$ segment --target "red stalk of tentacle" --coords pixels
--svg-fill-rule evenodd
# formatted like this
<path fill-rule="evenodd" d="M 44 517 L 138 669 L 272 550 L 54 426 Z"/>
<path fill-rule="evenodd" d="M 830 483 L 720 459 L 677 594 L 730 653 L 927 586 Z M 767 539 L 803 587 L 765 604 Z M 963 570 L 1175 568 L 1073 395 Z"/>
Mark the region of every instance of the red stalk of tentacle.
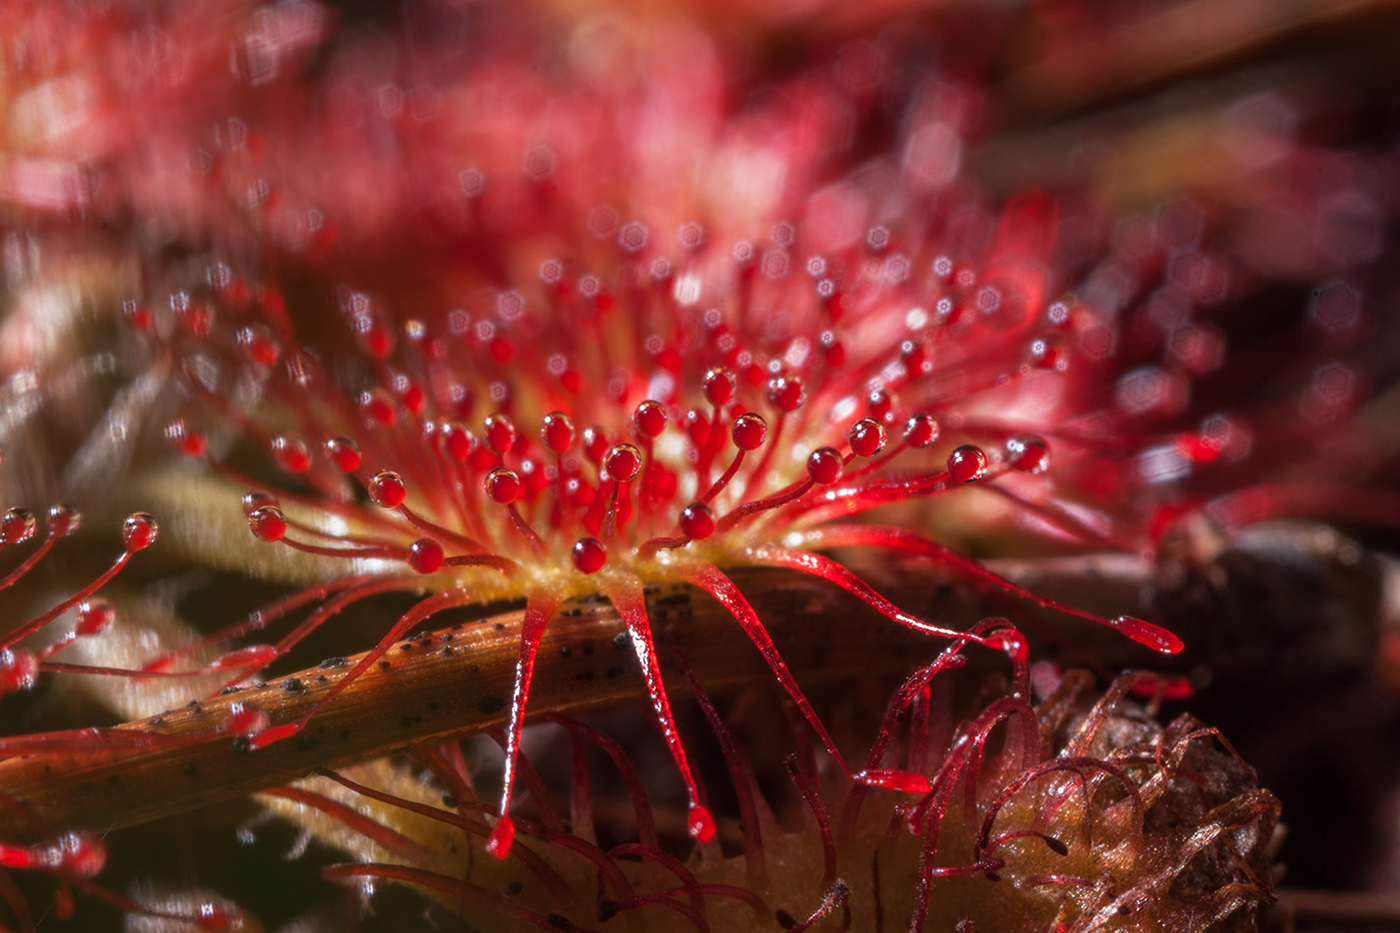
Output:
<path fill-rule="evenodd" d="M 636 655 L 642 669 L 649 696 L 666 742 L 686 787 L 689 800 L 688 832 L 701 843 L 708 843 L 715 835 L 715 822 L 708 809 L 701 805 L 696 785 L 672 714 L 658 662 L 640 580 L 630 578 L 606 587 L 605 591 L 628 628 Z"/>
<path fill-rule="evenodd" d="M 832 738 L 798 685 L 752 606 L 728 577 L 714 565 L 697 561 L 676 565 L 677 576 L 708 592 L 732 614 L 758 649 L 779 681 L 844 773 L 850 774 L 844 759 Z"/>
<path fill-rule="evenodd" d="M 993 572 L 970 558 L 913 532 L 895 527 L 868 525 L 840 525 L 804 533 L 804 542 L 810 546 L 826 548 L 855 547 L 883 548 L 930 559 L 955 567 L 982 583 L 1013 594 L 1042 607 L 1089 620 L 1121 632 L 1134 641 L 1163 654 L 1176 654 L 1184 648 L 1184 643 L 1170 631 L 1140 619 L 1124 616 L 1111 619 L 1080 609 L 1031 591 Z"/>
<path fill-rule="evenodd" d="M 528 696 L 540 640 L 547 624 L 561 600 L 560 596 L 536 591 L 529 596 L 523 622 L 507 736 L 506 753 L 498 821 L 486 845 L 486 851 L 495 858 L 502 859 L 509 854 L 514 835 L 514 825 L 508 813 L 519 753 L 524 711 Z"/>
<path fill-rule="evenodd" d="M 989 643 L 981 637 L 927 623 L 900 610 L 845 567 L 833 560 L 815 552 L 772 545 L 764 545 L 748 549 L 744 556 L 754 563 L 796 570 L 836 584 L 897 623 L 913 630 L 942 637 L 966 639 L 985 645 Z"/>

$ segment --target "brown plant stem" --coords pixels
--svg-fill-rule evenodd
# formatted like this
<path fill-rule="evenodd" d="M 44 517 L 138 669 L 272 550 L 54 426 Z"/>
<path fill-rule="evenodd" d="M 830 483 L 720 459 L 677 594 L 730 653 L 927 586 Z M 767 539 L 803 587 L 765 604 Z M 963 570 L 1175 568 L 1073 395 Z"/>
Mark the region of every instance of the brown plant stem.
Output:
<path fill-rule="evenodd" d="M 92 737 L 41 753 L 19 754 L 0 762 L 0 793 L 19 805 L 0 809 L 0 838 L 35 836 L 38 827 L 106 831 L 245 796 L 304 776 L 315 768 L 337 768 L 448 735 L 478 732 L 505 724 L 514 680 L 522 612 L 513 612 L 406 639 L 319 712 L 302 733 L 256 752 L 241 751 L 244 742 L 220 731 L 233 703 L 256 704 L 275 726 L 300 720 L 353 665 L 355 657 L 232 691 L 112 730 L 136 740 L 124 745 Z M 896 676 L 932 658 L 946 643 L 903 629 L 839 589 L 805 575 L 765 567 L 731 570 L 800 682 L 809 689 L 863 674 Z M 1126 666 L 1161 666 L 1161 659 L 1104 628 L 1056 618 L 1004 593 L 972 591 L 938 568 L 898 561 L 878 564 L 867 555 L 847 554 L 842 558 L 898 606 L 924 619 L 963 628 L 986 616 L 1011 614 L 1036 646 L 1036 656 L 1095 666 L 1104 675 Z M 621 620 L 607 601 L 585 600 L 565 605 L 546 628 L 528 711 L 533 720 L 548 712 L 577 713 L 644 701 L 647 694 Z M 1165 565 L 1129 555 L 1086 555 L 1054 559 L 989 562 L 988 568 L 1045 594 L 1101 612 L 1136 612 L 1168 624 L 1191 645 L 1210 644 L 1212 618 L 1179 606 L 1178 583 L 1161 590 Z M 666 653 L 681 652 L 709 693 L 719 694 L 771 679 L 771 673 L 728 612 L 710 597 L 686 585 L 670 584 L 648 590 L 647 607 L 676 700 L 685 700 Z M 1362 580 L 1329 616 L 1344 628 L 1374 624 L 1375 579 L 1366 562 L 1347 571 Z M 1283 557 L 1255 548 L 1247 580 L 1297 563 L 1290 539 L 1278 539 Z M 1314 563 L 1335 576 L 1331 553 L 1308 544 Z M 1220 555 L 1198 554 L 1202 573 L 1224 571 Z M 992 653 L 974 648 L 968 651 L 972 663 L 1000 664 Z M 1309 543 L 1320 536 L 1310 525 L 1293 530 Z M 1307 602 L 1306 611 L 1322 613 L 1320 605 Z"/>
<path fill-rule="evenodd" d="M 91 737 L 85 746 L 18 755 L 0 762 L 0 791 L 19 806 L 0 809 L 0 837 L 34 836 L 37 820 L 48 828 L 107 830 L 136 824 L 247 795 L 300 778 L 316 768 L 334 768 L 380 756 L 426 740 L 501 726 L 508 718 L 522 612 L 513 612 L 402 641 L 316 715 L 301 734 L 250 753 L 245 740 L 220 732 L 233 703 L 257 704 L 273 726 L 301 719 L 354 664 L 356 657 L 235 690 L 108 731 L 134 737 L 134 745 Z M 896 673 L 933 656 L 945 643 L 901 629 L 840 591 L 805 576 L 772 570 L 734 571 L 799 680 L 811 686 L 864 674 Z M 608 602 L 583 601 L 566 605 L 551 622 L 542 640 L 529 709 L 532 720 L 549 711 L 575 713 L 644 700 L 646 694 L 622 621 Z M 710 692 L 721 693 L 772 676 L 758 654 L 746 641 L 732 617 L 715 601 L 686 586 L 668 585 L 648 591 L 648 609 L 664 655 L 679 650 Z M 915 612 L 975 621 L 982 613 L 976 597 L 954 589 L 935 589 L 925 575 L 888 592 Z"/>
<path fill-rule="evenodd" d="M 439 738 L 502 726 L 508 719 L 523 612 L 516 611 L 412 637 L 400 643 L 316 715 L 302 733 L 255 752 L 244 751 L 245 741 L 220 730 L 234 703 L 253 704 L 264 710 L 272 726 L 300 720 L 354 665 L 359 655 L 232 691 L 113 729 L 131 745 L 87 737 L 85 745 L 16 755 L 0 762 L 0 792 L 21 806 L 0 809 L 0 838 L 34 836 L 37 827 L 107 831 L 234 799 L 301 778 L 316 768 L 338 768 Z M 932 658 L 947 642 L 905 630 L 833 586 L 806 575 L 768 568 L 738 568 L 729 573 L 752 603 L 800 683 L 812 689 L 859 675 L 899 675 Z M 938 568 L 896 560 L 883 564 L 849 553 L 842 558 L 898 606 L 922 618 L 964 628 L 984 617 L 1011 614 L 1036 646 L 1037 656 L 1075 664 L 1093 663 L 1105 675 L 1126 666 L 1160 666 L 1162 659 L 1104 628 L 1055 617 L 1004 593 L 973 591 Z M 606 600 L 582 600 L 563 606 L 546 629 L 528 705 L 532 721 L 547 712 L 578 713 L 645 701 L 647 693 L 621 619 Z M 647 591 L 647 608 L 676 701 L 687 698 L 666 653 L 680 652 L 709 692 L 717 695 L 771 679 L 771 673 L 728 612 L 709 596 L 684 584 L 666 584 Z M 1126 611 L 1158 616 L 1163 609 L 1143 602 L 1156 569 L 1151 561 L 1127 556 L 1085 555 L 1072 558 L 990 562 L 990 569 L 1068 602 L 1108 613 Z M 1162 618 L 1190 642 L 1205 635 L 1190 629 L 1191 617 Z M 972 647 L 968 660 L 991 667 L 1002 662 L 992 652 Z"/>

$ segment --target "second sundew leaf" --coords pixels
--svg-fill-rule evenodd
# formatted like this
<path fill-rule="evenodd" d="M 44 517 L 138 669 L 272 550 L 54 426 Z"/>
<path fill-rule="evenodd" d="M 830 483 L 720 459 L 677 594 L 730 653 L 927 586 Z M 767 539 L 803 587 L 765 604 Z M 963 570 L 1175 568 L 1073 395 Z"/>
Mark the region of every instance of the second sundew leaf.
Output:
<path fill-rule="evenodd" d="M 1125 933 L 1146 927 L 1196 932 L 1252 929 L 1259 910 L 1272 899 L 1266 868 L 1274 843 L 1278 804 L 1212 730 L 1187 716 L 1161 727 L 1123 695 L 1144 675 L 1130 675 L 1095 697 L 1083 672 L 1070 672 L 1033 711 L 1025 699 L 1002 695 L 983 710 L 938 708 L 891 726 L 902 741 L 943 735 L 933 748 L 923 795 L 868 790 L 833 773 L 807 774 L 781 740 L 747 750 L 736 776 L 756 767 L 769 790 L 797 801 L 782 826 L 762 815 L 763 834 L 742 833 L 724 813 L 728 850 L 699 845 L 684 860 L 650 842 L 625 843 L 609 851 L 539 820 L 522 822 L 517 851 L 505 860 L 481 859 L 489 832 L 483 803 L 465 796 L 472 777 L 461 746 L 445 746 L 419 757 L 432 775 L 380 763 L 321 776 L 270 804 L 298 825 L 365 864 L 354 875 L 414 886 L 445 905 L 464 911 L 484 930 L 511 930 L 527 917 L 545 929 L 745 929 L 773 922 L 797 928 L 835 906 L 850 913 L 852 928 L 953 929 L 960 925 L 1019 933 L 1052 929 Z M 1045 745 L 1028 756 L 1002 745 L 1024 727 Z M 354 809 L 288 804 L 308 790 Z M 538 791 L 567 798 L 575 792 L 556 779 L 537 783 Z M 593 729 L 558 719 L 568 734 L 608 742 Z M 603 807 L 616 788 L 591 807 L 624 820 L 627 808 Z M 756 874 L 746 845 L 758 845 L 764 870 Z M 509 901 L 494 901 L 481 891 L 511 891 Z M 966 677 L 945 667 L 933 681 Z M 610 836 L 628 829 L 605 825 Z M 661 814 L 675 824 L 681 813 Z M 338 865 L 327 877 L 346 875 Z"/>

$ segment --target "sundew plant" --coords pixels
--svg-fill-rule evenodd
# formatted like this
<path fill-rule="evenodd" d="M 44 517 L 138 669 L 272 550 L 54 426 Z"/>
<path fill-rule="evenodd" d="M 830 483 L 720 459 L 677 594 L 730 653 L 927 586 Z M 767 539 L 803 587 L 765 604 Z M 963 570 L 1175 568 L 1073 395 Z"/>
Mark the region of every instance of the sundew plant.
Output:
<path fill-rule="evenodd" d="M 1142 36 L 1180 21 L 1180 4 L 803 8 L 406 2 L 384 6 L 230 3 L 19 4 L 0 13 L 0 221 L 4 232 L 1 590 L 12 620 L 0 646 L 0 925 L 28 929 L 894 930 L 1023 931 L 1283 929 L 1329 912 L 1383 920 L 1397 910 L 1383 895 L 1279 891 L 1291 808 L 1310 788 L 1276 753 L 1278 713 L 1364 683 L 1367 713 L 1333 733 L 1383 728 L 1397 692 L 1383 553 L 1399 517 L 1388 410 L 1394 139 L 1364 121 L 1314 137 L 1289 81 L 1247 71 L 1178 106 L 1151 89 L 1200 66 L 1205 33 L 1149 48 Z M 1231 21 L 1238 55 L 1270 61 L 1268 40 L 1297 27 L 1257 12 Z M 1383 888 L 1396 856 L 1377 829 L 1349 889 Z M 1364 759 L 1376 808 L 1395 787 L 1392 741 Z M 1257 753 L 1298 796 L 1281 801 L 1247 762 Z M 1388 98 L 1366 76 L 1352 76 L 1356 114 Z M 1346 848 L 1346 830 L 1318 831 L 1304 806 L 1303 839 Z M 1343 39 L 1308 53 L 1327 67 Z"/>

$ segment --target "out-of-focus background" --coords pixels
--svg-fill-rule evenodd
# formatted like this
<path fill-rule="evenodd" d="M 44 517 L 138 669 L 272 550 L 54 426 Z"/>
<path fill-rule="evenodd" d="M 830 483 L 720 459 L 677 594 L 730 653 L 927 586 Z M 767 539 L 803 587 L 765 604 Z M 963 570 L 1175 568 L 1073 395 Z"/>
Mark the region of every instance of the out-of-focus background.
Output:
<path fill-rule="evenodd" d="M 690 248 L 687 237 L 729 243 L 798 222 L 813 252 L 846 250 L 876 224 L 928 212 L 953 250 L 986 242 L 1001 204 L 1038 197 L 1054 204 L 1054 273 L 1105 320 L 1093 408 L 1124 445 L 1106 494 L 1132 502 L 1158 563 L 1142 600 L 1185 630 L 1197 696 L 1185 706 L 1221 730 L 1284 803 L 1283 889 L 1300 931 L 1400 929 L 1400 479 L 1400 68 L 1400 5 L 1386 0 L 1089 0 L 900 2 L 532 2 L 44 2 L 16 0 L 0 9 L 0 504 L 42 509 L 65 500 L 85 510 L 85 536 L 10 593 L 17 606 L 90 579 L 112 555 L 115 521 L 150 495 L 148 465 L 168 459 L 159 431 L 179 407 L 167 373 L 151 369 L 124 304 L 251 268 L 280 288 L 304 329 L 334 317 L 336 286 L 372 291 L 394 308 L 444 307 L 479 288 L 548 279 L 540 264 L 567 242 L 581 255 Z M 173 887 L 194 849 L 251 888 L 318 886 L 315 859 L 283 861 L 266 837 L 259 848 L 163 824 L 118 845 L 113 872 Z M 8 734 L 64 722 L 52 697 L 38 710 L 12 695 L 0 707 Z M 129 578 L 172 606 L 204 579 L 154 566 Z M 1211 533 L 1154 539 L 1151 519 L 1201 509 Z M 382 918 L 423 913 L 411 894 L 393 890 L 376 909 Z M 292 895 L 266 913 L 294 924 Z"/>

